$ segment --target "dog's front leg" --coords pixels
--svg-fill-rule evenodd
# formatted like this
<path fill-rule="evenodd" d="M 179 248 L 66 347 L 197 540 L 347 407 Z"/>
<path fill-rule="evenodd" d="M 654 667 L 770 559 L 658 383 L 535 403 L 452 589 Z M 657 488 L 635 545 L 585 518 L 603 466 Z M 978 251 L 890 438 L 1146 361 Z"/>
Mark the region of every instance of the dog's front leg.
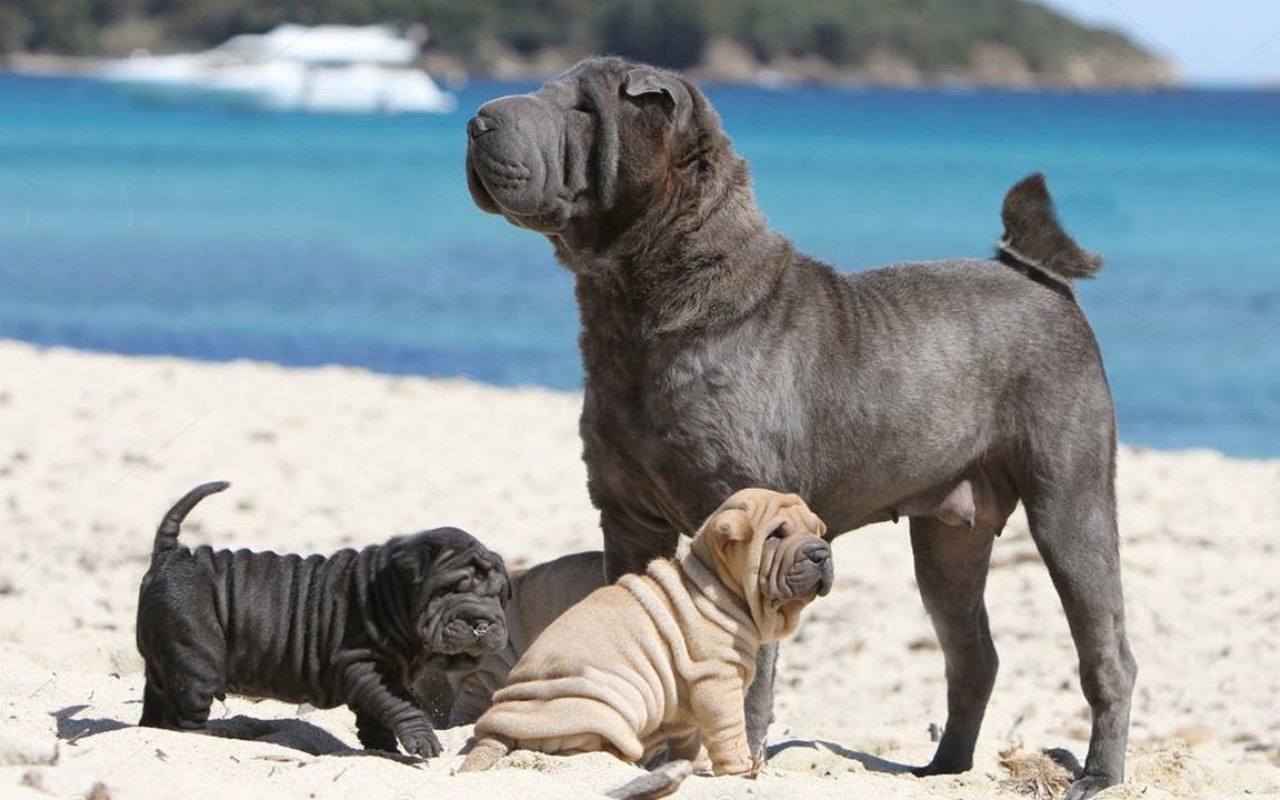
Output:
<path fill-rule="evenodd" d="M 649 562 L 656 558 L 674 556 L 679 539 L 679 533 L 673 529 L 659 525 L 655 519 L 650 519 L 647 525 L 642 525 L 634 516 L 620 512 L 601 512 L 601 525 L 603 534 L 605 581 L 611 584 L 626 573 L 642 574 Z"/>
<path fill-rule="evenodd" d="M 754 764 L 746 733 L 744 707 L 744 695 L 740 678 L 736 674 L 705 678 L 692 687 L 690 698 L 691 707 L 702 741 L 706 748 L 715 775 L 746 775 L 753 772 Z"/>
<path fill-rule="evenodd" d="M 762 645 L 757 655 L 755 677 L 747 690 L 745 704 L 745 719 L 747 742 L 753 757 L 760 761 L 764 760 L 767 730 L 773 719 L 774 693 L 774 684 L 778 654 L 778 642 Z"/>
<path fill-rule="evenodd" d="M 352 707 L 356 717 L 357 735 L 361 744 L 365 749 L 393 753 L 398 753 L 398 743 L 395 733 L 376 717 L 361 709 Z"/>
<path fill-rule="evenodd" d="M 394 749 L 394 742 L 389 741 L 388 733 L 392 733 L 407 753 L 423 757 L 433 757 L 440 754 L 442 747 L 424 710 L 419 707 L 407 690 L 372 662 L 358 662 L 348 666 L 344 672 L 345 694 L 349 705 L 357 715 L 357 725 L 361 743 L 371 749 Z"/>

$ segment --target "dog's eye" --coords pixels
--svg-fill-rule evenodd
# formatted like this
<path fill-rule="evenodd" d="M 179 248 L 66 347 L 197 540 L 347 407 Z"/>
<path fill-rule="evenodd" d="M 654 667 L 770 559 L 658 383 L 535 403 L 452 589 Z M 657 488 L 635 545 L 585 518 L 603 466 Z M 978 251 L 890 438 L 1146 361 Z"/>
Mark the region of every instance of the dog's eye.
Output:
<path fill-rule="evenodd" d="M 594 109 L 588 101 L 582 100 L 575 105 L 572 110 L 582 113 L 589 114 L 594 114 Z"/>
<path fill-rule="evenodd" d="M 785 523 L 781 524 L 768 535 L 766 539 L 780 540 L 786 537 Z"/>

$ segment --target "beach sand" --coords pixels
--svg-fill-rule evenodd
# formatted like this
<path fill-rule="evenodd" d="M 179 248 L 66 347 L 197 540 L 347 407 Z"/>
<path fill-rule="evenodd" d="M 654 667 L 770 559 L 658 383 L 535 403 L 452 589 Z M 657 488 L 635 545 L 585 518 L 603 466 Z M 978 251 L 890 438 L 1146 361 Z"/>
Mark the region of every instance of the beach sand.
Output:
<path fill-rule="evenodd" d="M 198 482 L 228 478 L 233 487 L 201 504 L 183 530 L 185 543 L 322 553 L 442 524 L 461 525 L 519 566 L 600 545 L 596 517 L 586 495 L 577 429 L 580 395 L 532 389 L 496 389 L 463 381 L 389 377 L 346 368 L 296 370 L 255 363 L 203 364 L 164 358 L 126 358 L 0 342 L 0 742 L 0 796 L 121 798 L 253 796 L 395 798 L 590 798 L 642 773 L 603 754 L 564 758 L 520 752 L 489 773 L 454 775 L 469 728 L 441 732 L 446 755 L 426 763 L 360 753 L 351 713 L 234 698 L 213 707 L 214 736 L 137 728 L 143 677 L 133 633 L 137 589 L 159 517 L 172 501 Z M 1002 665 L 971 773 L 920 779 L 903 772 L 931 755 L 930 724 L 945 721 L 943 664 L 914 586 L 905 524 L 872 526 L 836 540 L 836 589 L 810 607 L 796 637 L 783 644 L 771 760 L 757 780 L 694 776 L 680 794 L 692 798 L 985 798 L 1053 795 L 1065 774 L 1043 751 L 1057 748 L 1083 761 L 1089 726 L 1069 632 L 1049 579 L 1018 514 L 996 545 L 987 598 Z M 1206 451 L 1167 453 L 1121 449 L 1118 485 L 1130 638 L 1139 663 L 1126 784 L 1104 793 L 1106 798 L 1280 797 L 1280 461 L 1237 461 Z"/>

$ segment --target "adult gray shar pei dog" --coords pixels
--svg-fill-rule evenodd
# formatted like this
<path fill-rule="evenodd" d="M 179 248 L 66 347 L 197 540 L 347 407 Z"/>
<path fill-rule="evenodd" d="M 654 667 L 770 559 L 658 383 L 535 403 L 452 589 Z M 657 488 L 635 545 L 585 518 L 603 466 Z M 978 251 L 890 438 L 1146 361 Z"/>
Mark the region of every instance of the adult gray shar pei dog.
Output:
<path fill-rule="evenodd" d="M 1037 174 L 1015 186 L 1004 201 L 1005 235 L 996 258 L 917 263 L 846 275 L 798 252 L 787 239 L 769 229 L 753 198 L 747 165 L 733 150 L 713 109 L 695 86 L 676 74 L 611 58 L 586 60 L 534 92 L 486 102 L 468 125 L 467 181 L 477 206 L 550 239 L 558 259 L 574 276 L 586 379 L 581 428 L 591 498 L 600 511 L 608 576 L 640 571 L 653 556 L 666 554 L 731 492 L 753 484 L 799 494 L 834 532 L 908 515 L 918 584 L 946 659 L 948 717 L 936 754 L 920 774 L 968 771 L 998 665 L 982 597 L 992 543 L 1020 499 L 1059 595 L 1077 648 L 1082 688 L 1093 714 L 1088 760 L 1067 796 L 1079 800 L 1122 780 L 1136 663 L 1126 642 L 1114 494 L 1115 427 L 1112 401 L 1096 341 L 1075 299 L 1072 279 L 1091 276 L 1101 264 L 1060 229 L 1042 178 Z M 769 652 L 747 699 L 752 746 L 760 746 L 772 708 L 772 657 Z"/>
<path fill-rule="evenodd" d="M 442 748 L 426 714 L 408 690 L 423 669 L 464 669 L 507 644 L 503 604 L 511 591 L 502 559 L 457 528 L 440 528 L 325 557 L 181 547 L 177 540 L 182 521 L 201 499 L 228 486 L 226 482 L 210 482 L 192 489 L 167 512 L 156 534 L 151 566 L 141 582 L 136 641 L 147 666 L 141 726 L 195 730 L 205 728 L 213 699 L 236 693 L 328 708 L 347 703 L 356 714 L 359 741 L 367 748 L 395 752 L 397 739 L 411 755 L 437 756 Z"/>

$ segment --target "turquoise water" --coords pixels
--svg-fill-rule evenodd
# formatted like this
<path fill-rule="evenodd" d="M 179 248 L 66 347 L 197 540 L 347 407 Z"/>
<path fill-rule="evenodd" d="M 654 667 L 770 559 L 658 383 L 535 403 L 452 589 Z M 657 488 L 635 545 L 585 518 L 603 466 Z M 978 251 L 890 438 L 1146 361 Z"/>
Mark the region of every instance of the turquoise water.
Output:
<path fill-rule="evenodd" d="M 529 87 L 476 82 L 462 91 L 454 115 L 394 118 L 233 115 L 214 110 L 135 107 L 91 81 L 0 76 L 0 337 L 124 353 L 164 353 L 204 359 L 254 358 L 294 365 L 343 363 L 394 373 L 470 376 L 491 383 L 576 387 L 580 381 L 571 283 L 544 240 L 476 210 L 467 195 L 463 165 L 465 119 L 485 99 Z M 1280 94 L 1188 91 L 1147 95 L 798 89 L 783 91 L 722 87 L 708 90 L 737 146 L 753 165 L 758 200 L 773 223 L 807 251 L 848 270 L 913 259 L 986 255 L 1000 232 L 999 202 L 1008 185 L 1034 169 L 1046 172 L 1064 219 L 1082 243 L 1109 258 L 1098 280 L 1080 285 L 1081 301 L 1097 330 L 1116 397 L 1122 441 L 1165 448 L 1208 446 L 1236 455 L 1280 457 Z"/>

